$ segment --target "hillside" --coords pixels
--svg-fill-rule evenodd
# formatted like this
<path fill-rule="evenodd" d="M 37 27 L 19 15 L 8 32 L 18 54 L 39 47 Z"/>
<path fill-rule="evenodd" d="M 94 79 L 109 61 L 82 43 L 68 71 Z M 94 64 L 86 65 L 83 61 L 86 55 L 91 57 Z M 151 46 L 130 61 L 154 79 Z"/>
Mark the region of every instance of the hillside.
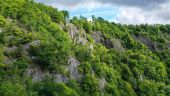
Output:
<path fill-rule="evenodd" d="M 107 21 L 100 17 L 92 16 L 93 20 L 89 21 L 85 18 L 81 16 L 80 18 L 76 17 L 69 19 L 69 13 L 66 11 L 60 11 L 52 7 L 40 3 L 36 3 L 31 0 L 0 0 L 0 96 L 169 96 L 170 94 L 170 25 L 166 24 L 166 25 L 157 24 L 151 25 L 147 24 L 135 25 L 125 25 Z"/>

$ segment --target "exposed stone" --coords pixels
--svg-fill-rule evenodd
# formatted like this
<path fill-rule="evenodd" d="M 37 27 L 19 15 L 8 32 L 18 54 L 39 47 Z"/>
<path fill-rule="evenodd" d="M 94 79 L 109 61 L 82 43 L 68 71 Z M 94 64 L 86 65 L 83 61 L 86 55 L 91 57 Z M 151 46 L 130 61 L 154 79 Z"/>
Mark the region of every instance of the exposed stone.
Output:
<path fill-rule="evenodd" d="M 105 39 L 107 40 L 104 40 L 103 44 L 105 47 L 109 49 L 114 47 L 113 42 L 109 39 Z"/>
<path fill-rule="evenodd" d="M 167 46 L 167 47 L 170 52 L 170 42 Z"/>
<path fill-rule="evenodd" d="M 139 36 L 135 36 L 134 34 L 133 38 L 134 36 L 134 39 L 140 42 L 141 42 L 147 46 L 148 46 L 149 49 L 153 51 L 157 50 L 158 48 L 155 42 L 154 42 L 148 38 L 147 37 Z"/>
<path fill-rule="evenodd" d="M 95 42 L 98 43 L 103 43 L 104 41 L 104 40 L 103 36 L 101 32 L 97 31 L 98 32 L 92 32 L 91 35 Z"/>
<path fill-rule="evenodd" d="M 113 48 L 113 44 L 111 40 L 105 37 L 102 33 L 98 31 L 99 32 L 95 32 L 91 33 L 92 38 L 93 38 L 96 43 L 100 43 L 105 46 L 105 47 L 109 49 L 109 48 Z"/>
<path fill-rule="evenodd" d="M 26 50 L 30 48 L 30 46 L 36 46 L 40 45 L 40 40 L 35 40 L 33 41 L 28 43 L 24 45 L 23 44 L 23 49 Z"/>
<path fill-rule="evenodd" d="M 78 33 L 78 30 L 77 29 L 74 25 L 69 23 L 68 26 L 69 30 L 68 28 L 70 36 L 74 41 L 74 36 L 75 38 Z"/>
<path fill-rule="evenodd" d="M 77 27 L 72 24 L 68 23 L 68 29 L 70 37 L 75 43 L 79 43 L 83 45 L 85 45 L 87 40 L 86 39 L 86 34 L 84 30 L 79 30 L 76 28 Z"/>
<path fill-rule="evenodd" d="M 35 40 L 33 41 L 28 43 L 28 45 L 32 45 L 36 46 L 40 44 L 41 43 L 40 40 Z"/>
<path fill-rule="evenodd" d="M 39 67 L 35 66 L 37 67 L 29 68 L 26 70 L 26 75 L 27 77 L 31 77 L 33 82 L 37 82 L 42 80 L 47 76 L 49 76 L 49 72 L 42 71 Z"/>
<path fill-rule="evenodd" d="M 18 48 L 16 46 L 12 46 L 10 47 L 6 47 L 5 49 L 5 53 L 10 53 L 8 54 L 16 52 Z"/>
<path fill-rule="evenodd" d="M 78 67 L 80 64 L 81 63 L 74 58 L 75 57 L 70 57 L 68 61 L 68 69 L 70 73 L 72 79 L 76 79 L 76 80 L 80 78 L 80 75 L 78 71 Z"/>
<path fill-rule="evenodd" d="M 142 82 L 143 80 L 143 76 L 141 74 L 139 78 Z"/>
<path fill-rule="evenodd" d="M 54 74 L 53 73 L 52 78 L 54 78 L 54 81 L 58 83 L 65 82 L 63 83 L 67 83 L 69 80 L 69 78 L 61 74 Z"/>
<path fill-rule="evenodd" d="M 16 60 L 16 59 L 8 57 L 5 57 L 3 61 L 3 63 L 8 65 L 9 64 L 13 64 Z"/>
<path fill-rule="evenodd" d="M 101 78 L 99 81 L 99 86 L 100 90 L 103 90 L 107 82 L 106 82 L 105 78 Z"/>
<path fill-rule="evenodd" d="M 111 42 L 113 42 L 113 47 L 116 51 L 120 52 L 124 52 L 125 50 L 125 49 L 122 45 L 121 41 L 119 39 L 115 39 Z"/>
<path fill-rule="evenodd" d="M 69 79 L 69 78 L 61 74 L 55 73 L 51 73 L 48 71 L 43 70 L 39 67 L 37 66 L 33 66 L 29 68 L 24 72 L 26 73 L 24 73 L 26 77 L 28 77 L 32 78 L 33 83 L 34 82 L 37 82 L 42 80 L 46 78 L 46 77 L 53 78 L 55 82 L 60 83 L 62 82 L 67 83 Z"/>
<path fill-rule="evenodd" d="M 94 48 L 93 44 L 90 44 L 90 49 L 93 50 Z"/>
<path fill-rule="evenodd" d="M 2 30 L 4 29 L 0 28 L 0 33 L 2 33 Z"/>

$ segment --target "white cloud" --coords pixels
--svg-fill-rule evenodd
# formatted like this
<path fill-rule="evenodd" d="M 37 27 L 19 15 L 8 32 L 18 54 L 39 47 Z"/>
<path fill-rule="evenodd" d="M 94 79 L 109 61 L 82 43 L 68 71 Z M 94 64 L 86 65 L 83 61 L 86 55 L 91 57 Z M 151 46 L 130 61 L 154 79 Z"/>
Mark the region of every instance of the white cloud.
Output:
<path fill-rule="evenodd" d="M 162 24 L 169 24 L 170 22 L 170 13 L 167 11 L 170 10 L 170 2 L 167 2 L 167 3 L 159 5 L 158 7 L 157 5 L 157 8 L 150 10 L 145 10 L 135 7 L 124 7 L 120 8 L 120 12 L 117 18 L 118 18 L 118 22 L 120 23 L 131 24 L 139 24 L 143 23 L 156 24 L 154 23 L 159 24 L 157 23 Z"/>
<path fill-rule="evenodd" d="M 110 21 L 114 21 L 119 23 L 130 24 L 139 24 L 144 23 L 155 24 L 153 23 L 169 24 L 170 22 L 170 12 L 168 12 L 170 9 L 170 0 L 68 0 L 38 0 L 39 2 L 43 2 L 48 5 L 52 5 L 51 6 L 70 11 L 71 15 L 78 16 L 83 14 L 84 15 L 89 16 L 87 17 L 88 19 L 90 15 L 88 14 L 101 14 L 98 16 L 101 16 Z M 111 6 L 118 9 L 113 11 L 111 10 L 108 11 L 107 9 L 105 10 L 101 10 L 96 13 L 95 8 L 99 8 L 102 9 L 108 6 L 111 8 L 110 6 Z M 105 18 L 108 16 L 110 18 Z M 117 15 L 114 14 L 117 13 Z M 87 10 L 84 10 L 85 9 Z M 73 13 L 75 14 L 72 14 Z M 112 16 L 114 17 L 111 17 Z"/>

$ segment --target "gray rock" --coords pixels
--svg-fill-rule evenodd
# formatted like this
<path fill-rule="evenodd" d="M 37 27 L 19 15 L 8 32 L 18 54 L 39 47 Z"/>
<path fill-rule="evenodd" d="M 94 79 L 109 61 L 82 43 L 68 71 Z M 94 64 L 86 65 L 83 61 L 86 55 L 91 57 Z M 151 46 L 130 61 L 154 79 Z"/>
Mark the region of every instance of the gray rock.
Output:
<path fill-rule="evenodd" d="M 86 34 L 84 30 L 79 30 L 76 28 L 77 27 L 72 24 L 69 23 L 67 24 L 70 37 L 75 43 L 81 43 L 79 44 L 85 45 L 87 41 L 86 38 Z"/>
<path fill-rule="evenodd" d="M 54 81 L 58 83 L 63 83 L 61 82 L 66 83 L 69 81 L 69 78 L 61 74 L 54 74 L 53 73 L 52 78 L 54 78 Z"/>
<path fill-rule="evenodd" d="M 76 58 L 70 57 L 68 61 L 68 69 L 70 73 L 72 79 L 76 79 L 76 80 L 80 78 L 80 75 L 78 71 L 78 67 L 80 64 L 80 62 L 75 59 Z"/>
<path fill-rule="evenodd" d="M 46 72 L 47 71 L 42 71 L 38 66 L 36 67 L 28 68 L 25 73 L 26 75 L 26 77 L 31 77 L 33 82 L 37 82 L 42 80 L 45 79 L 46 76 L 50 76 L 48 71 Z"/>
<path fill-rule="evenodd" d="M 5 49 L 5 53 L 10 54 L 11 53 L 15 53 L 17 51 L 18 47 L 14 46 L 10 46 L 12 47 L 6 47 Z"/>
<path fill-rule="evenodd" d="M 135 36 L 134 34 L 133 38 L 138 41 L 141 42 L 147 46 L 148 46 L 149 49 L 153 51 L 156 50 L 160 50 L 157 46 L 156 42 L 153 41 L 149 38 L 141 36 Z"/>
<path fill-rule="evenodd" d="M 91 45 L 89 46 L 92 51 L 94 48 L 93 44 L 89 44 Z"/>
<path fill-rule="evenodd" d="M 3 61 L 4 64 L 8 65 L 9 64 L 13 64 L 17 59 L 12 58 L 8 57 L 5 57 Z"/>
<path fill-rule="evenodd" d="M 100 90 L 103 90 L 107 82 L 106 82 L 105 78 L 101 78 L 99 81 L 99 86 Z"/>
<path fill-rule="evenodd" d="M 102 43 L 104 39 L 104 38 L 101 32 L 97 31 L 98 32 L 92 32 L 91 35 L 95 42 L 98 43 Z"/>
<path fill-rule="evenodd" d="M 121 52 L 125 52 L 125 49 L 122 44 L 120 40 L 119 39 L 115 39 L 111 42 L 113 43 L 113 47 L 116 51 Z"/>
<path fill-rule="evenodd" d="M 0 33 L 2 33 L 2 30 L 4 29 L 0 28 Z"/>
<path fill-rule="evenodd" d="M 46 78 L 46 77 L 53 78 L 55 82 L 60 83 L 62 82 L 67 83 L 69 80 L 69 78 L 61 74 L 57 73 L 50 73 L 50 72 L 45 70 L 41 70 L 41 68 L 37 66 L 31 66 L 24 72 L 26 73 L 24 73 L 26 77 L 28 77 L 32 78 L 33 83 L 34 82 L 37 82 L 42 80 Z"/>
<path fill-rule="evenodd" d="M 40 40 L 36 40 L 32 41 L 24 45 L 23 46 L 23 50 L 25 50 L 25 51 L 31 47 L 29 46 L 36 46 L 40 45 L 41 41 L 40 43 Z"/>

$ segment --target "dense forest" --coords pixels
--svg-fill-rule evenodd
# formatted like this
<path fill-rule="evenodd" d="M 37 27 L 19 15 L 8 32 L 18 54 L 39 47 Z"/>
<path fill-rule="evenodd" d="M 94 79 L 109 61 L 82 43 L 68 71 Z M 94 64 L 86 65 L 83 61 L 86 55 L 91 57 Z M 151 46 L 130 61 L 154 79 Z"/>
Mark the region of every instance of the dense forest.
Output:
<path fill-rule="evenodd" d="M 69 18 L 69 11 L 61 11 L 55 8 L 39 3 L 37 3 L 32 0 L 0 0 L 0 96 L 170 96 L 170 25 L 154 24 L 128 25 L 109 22 L 100 17 L 92 16 L 92 21 L 88 21 L 84 16 Z"/>

